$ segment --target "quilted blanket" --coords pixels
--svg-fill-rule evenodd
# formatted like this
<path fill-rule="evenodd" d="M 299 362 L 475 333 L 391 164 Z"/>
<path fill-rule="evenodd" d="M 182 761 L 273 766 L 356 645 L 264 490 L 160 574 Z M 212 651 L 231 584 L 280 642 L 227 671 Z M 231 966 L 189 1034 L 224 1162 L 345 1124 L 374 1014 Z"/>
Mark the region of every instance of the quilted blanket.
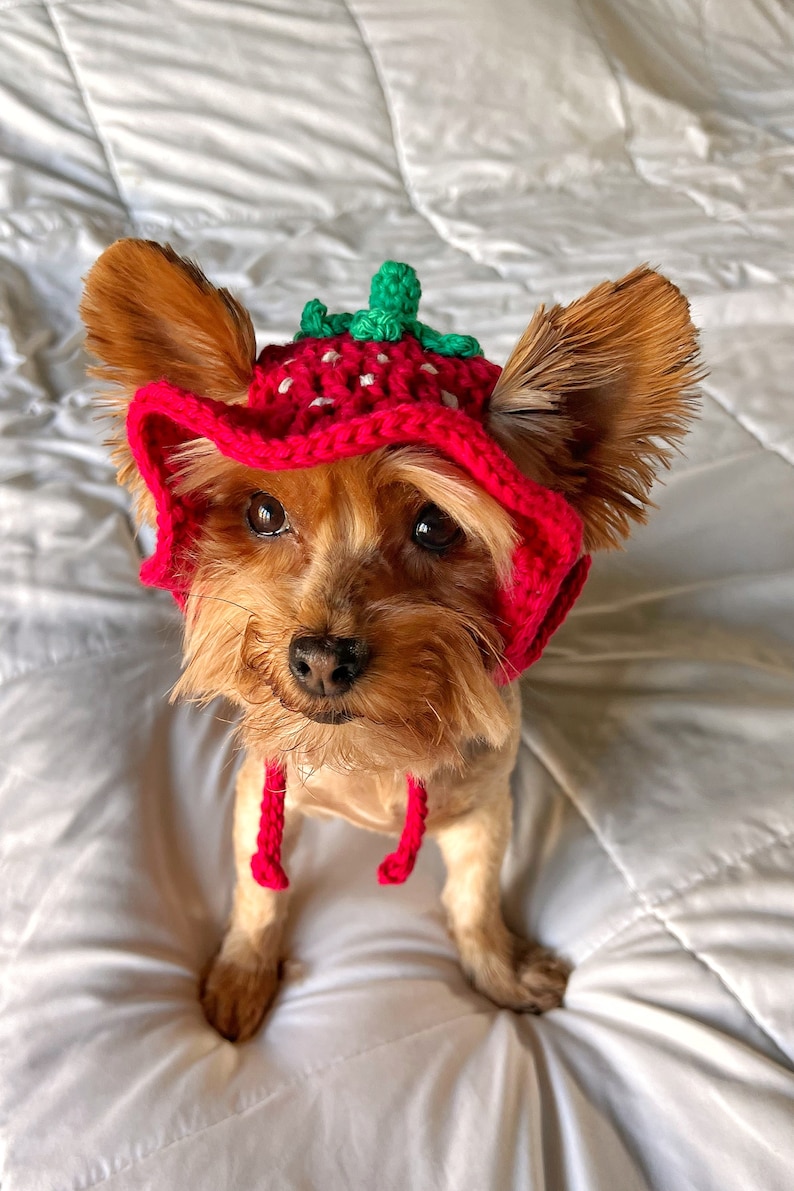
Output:
<path fill-rule="evenodd" d="M 90 0 L 0 0 L 0 1129 L 3 1191 L 303 1189 L 407 1191 L 790 1191 L 794 1178 L 794 14 L 783 0 Z M 141 588 L 136 575 L 151 542 L 136 536 L 93 412 L 77 309 L 83 276 L 105 245 L 126 234 L 170 242 L 246 303 L 262 343 L 290 338 L 306 298 L 319 294 L 352 311 L 384 258 L 411 261 L 424 279 L 423 315 L 434 328 L 477 335 L 489 359 L 503 361 L 538 303 L 571 299 L 647 260 L 690 296 L 708 370 L 700 419 L 657 497 L 659 509 L 623 552 L 599 557 L 582 601 L 525 682 L 525 725 L 515 784 L 515 833 L 502 878 L 510 924 L 564 953 L 575 967 L 563 1008 L 536 1019 L 497 1009 L 467 985 L 444 927 L 439 853 L 429 844 L 406 886 L 384 890 L 373 879 L 384 841 L 341 823 L 310 823 L 290 867 L 295 890 L 284 985 L 263 1031 L 237 1048 L 206 1026 L 197 999 L 197 978 L 222 935 L 233 883 L 230 815 L 236 760 L 224 709 L 169 705 L 179 666 L 179 616 L 165 593 Z"/>

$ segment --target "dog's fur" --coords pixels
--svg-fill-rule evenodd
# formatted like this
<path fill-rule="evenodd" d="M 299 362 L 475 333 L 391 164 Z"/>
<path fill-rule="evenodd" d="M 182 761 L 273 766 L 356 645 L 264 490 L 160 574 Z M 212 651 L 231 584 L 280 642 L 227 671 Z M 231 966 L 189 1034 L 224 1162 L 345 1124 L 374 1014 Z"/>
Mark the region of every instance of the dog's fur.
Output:
<path fill-rule="evenodd" d="M 243 1040 L 255 1032 L 276 990 L 282 931 L 289 894 L 258 887 L 251 874 L 262 789 L 262 757 L 278 753 L 288 770 L 284 849 L 287 855 L 305 814 L 338 815 L 373 831 L 398 833 L 404 816 L 407 771 L 427 782 L 428 826 L 441 848 L 448 872 L 443 899 L 462 962 L 474 985 L 499 1005 L 538 1013 L 561 1003 L 567 976 L 566 964 L 510 934 L 500 911 L 499 873 L 511 826 L 509 780 L 518 747 L 520 703 L 517 685 L 497 686 L 502 644 L 490 613 L 497 584 L 509 571 L 515 531 L 505 511 L 455 466 L 429 452 L 400 447 L 296 472 L 258 472 L 226 459 L 207 441 L 196 440 L 180 450 L 178 486 L 208 498 L 209 508 L 196 549 L 186 612 L 185 668 L 174 694 L 203 701 L 222 694 L 238 707 L 246 756 L 238 777 L 234 832 L 237 884 L 230 926 L 200 992 L 207 1019 L 227 1038 Z M 528 476 L 564 494 L 583 519 L 586 550 L 616 546 L 646 514 L 651 483 L 685 429 L 694 407 L 697 345 L 686 301 L 668 280 L 642 267 L 617 283 L 605 283 L 568 307 L 539 308 L 506 366 L 490 402 L 489 431 Z M 88 275 L 82 312 L 99 377 L 113 384 L 114 446 L 120 479 L 132 490 L 140 520 L 152 520 L 152 500 L 129 454 L 122 420 L 137 387 L 162 377 L 190 391 L 230 402 L 244 402 L 256 357 L 250 318 L 237 301 L 167 247 L 133 240 L 118 242 L 105 252 Z M 365 639 L 372 661 L 348 694 L 331 699 L 309 695 L 293 678 L 287 660 L 288 643 L 301 634 Z M 446 555 L 422 551 L 410 534 L 420 509 L 432 501 L 464 531 Z M 247 530 L 244 513 L 250 493 L 273 494 L 287 510 L 291 532 L 264 541 Z M 331 705 L 345 713 L 326 723 Z"/>

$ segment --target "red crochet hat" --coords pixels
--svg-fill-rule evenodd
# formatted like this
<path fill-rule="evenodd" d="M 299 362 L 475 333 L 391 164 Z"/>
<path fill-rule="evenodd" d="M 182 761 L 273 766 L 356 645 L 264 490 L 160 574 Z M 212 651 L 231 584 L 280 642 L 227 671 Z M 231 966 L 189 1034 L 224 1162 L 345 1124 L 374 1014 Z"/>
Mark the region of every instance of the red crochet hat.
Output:
<path fill-rule="evenodd" d="M 228 404 L 179 389 L 163 379 L 139 389 L 129 407 L 126 428 L 132 453 L 157 505 L 156 553 L 141 566 L 141 581 L 169 589 L 182 607 L 190 582 L 190 548 L 206 512 L 199 496 L 175 496 L 173 449 L 199 436 L 211 440 L 223 454 L 246 465 L 267 470 L 309 467 L 391 446 L 409 445 L 430 447 L 463 469 L 510 514 L 518 534 L 510 580 L 498 593 L 494 613 L 504 643 L 503 666 L 493 677 L 498 683 L 512 679 L 534 662 L 579 595 L 590 561 L 581 552 L 582 525 L 577 514 L 562 496 L 524 477 L 486 430 L 488 401 L 501 370 L 483 357 L 478 343 L 469 336 L 440 334 L 416 320 L 421 289 L 413 268 L 387 261 L 372 280 L 369 309 L 331 316 L 317 299 L 306 304 L 295 343 L 264 348 L 254 369 L 247 405 Z M 268 767 L 259 848 L 251 865 L 260 883 L 283 889 L 287 882 L 279 861 L 284 789 L 284 774 L 276 761 Z M 398 851 L 380 866 L 381 882 L 403 881 L 412 868 L 421 837 L 425 808 L 423 786 L 409 777 L 406 824 Z"/>

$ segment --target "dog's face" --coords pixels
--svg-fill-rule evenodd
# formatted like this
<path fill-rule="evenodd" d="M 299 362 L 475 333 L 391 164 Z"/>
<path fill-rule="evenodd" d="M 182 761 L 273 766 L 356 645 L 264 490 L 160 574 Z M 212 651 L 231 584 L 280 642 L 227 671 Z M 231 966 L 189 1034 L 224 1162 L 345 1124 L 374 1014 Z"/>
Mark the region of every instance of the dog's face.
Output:
<path fill-rule="evenodd" d="M 514 531 L 506 513 L 451 464 L 431 455 L 402 448 L 295 472 L 258 473 L 225 459 L 205 440 L 180 448 L 176 483 L 207 507 L 187 582 L 186 667 L 177 692 L 202 699 L 222 693 L 242 707 L 246 742 L 318 765 L 409 768 L 419 777 L 426 765 L 455 764 L 467 742 L 478 738 L 497 746 L 509 730 L 496 684 L 502 649 L 492 611 L 497 585 L 508 578 Z M 646 516 L 651 484 L 692 417 L 698 376 L 696 336 L 684 297 L 661 275 L 640 267 L 618 282 L 605 282 L 566 307 L 539 308 L 503 370 L 489 401 L 485 429 L 528 477 L 564 495 L 582 520 L 585 550 L 614 547 Z M 154 521 L 154 503 L 132 459 L 123 430 L 128 402 L 139 387 L 163 377 L 184 390 L 229 403 L 245 402 L 255 368 L 254 332 L 246 311 L 227 291 L 215 289 L 195 266 L 158 244 L 127 239 L 109 247 L 89 274 L 81 310 L 99 375 L 116 386 L 114 447 L 120 479 L 132 489 L 140 519 Z"/>
<path fill-rule="evenodd" d="M 496 586 L 508 571 L 515 535 L 502 508 L 454 467 L 430 454 L 400 448 L 300 471 L 261 472 L 228 461 L 207 443 L 184 451 L 179 486 L 183 492 L 198 493 L 210 504 L 195 549 L 186 618 L 186 666 L 177 693 L 202 698 L 223 694 L 242 708 L 242 731 L 249 747 L 273 749 L 307 764 L 347 768 L 411 767 L 415 771 L 459 763 L 465 742 L 480 739 L 498 748 L 509 732 L 509 718 L 492 678 L 500 664 L 501 642 L 492 616 Z"/>

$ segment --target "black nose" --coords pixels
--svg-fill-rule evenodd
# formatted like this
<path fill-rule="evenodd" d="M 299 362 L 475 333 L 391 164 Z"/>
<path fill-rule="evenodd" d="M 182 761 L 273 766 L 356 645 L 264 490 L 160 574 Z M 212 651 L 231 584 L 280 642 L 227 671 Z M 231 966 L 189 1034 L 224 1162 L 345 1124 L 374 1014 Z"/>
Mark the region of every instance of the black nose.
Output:
<path fill-rule="evenodd" d="M 345 694 L 364 671 L 369 658 L 369 648 L 364 640 L 329 636 L 304 636 L 292 639 L 289 649 L 289 669 L 299 684 L 312 695 L 331 697 Z"/>

